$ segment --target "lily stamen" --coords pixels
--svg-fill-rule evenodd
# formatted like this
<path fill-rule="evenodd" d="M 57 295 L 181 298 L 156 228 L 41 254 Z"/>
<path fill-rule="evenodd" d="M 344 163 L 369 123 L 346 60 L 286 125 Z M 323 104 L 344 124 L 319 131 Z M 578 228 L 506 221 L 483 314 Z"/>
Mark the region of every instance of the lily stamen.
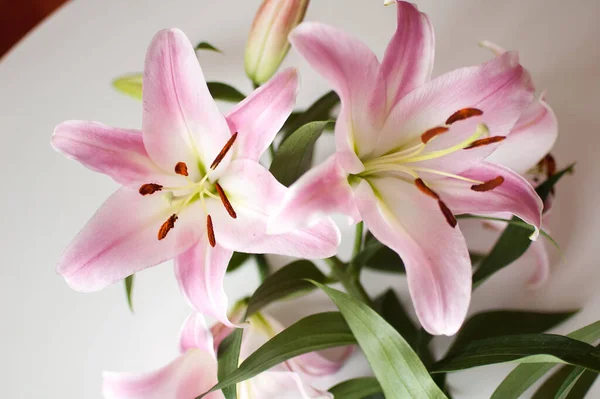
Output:
<path fill-rule="evenodd" d="M 139 189 L 139 193 L 143 196 L 152 194 L 163 189 L 163 186 L 159 184 L 153 183 L 149 183 L 147 184 L 143 184 Z"/>
<path fill-rule="evenodd" d="M 444 216 L 449 225 L 453 228 L 455 228 L 457 224 L 457 220 L 456 218 L 451 211 L 443 201 L 439 200 L 438 201 L 438 205 Z"/>
<path fill-rule="evenodd" d="M 448 127 L 440 126 L 439 127 L 435 127 L 426 131 L 426 132 L 421 135 L 421 140 L 423 144 L 427 144 L 430 140 L 439 135 L 448 131 L 449 129 Z"/>
<path fill-rule="evenodd" d="M 458 121 L 462 120 L 476 116 L 480 116 L 484 112 L 476 108 L 464 108 L 454 113 L 447 119 L 445 123 L 446 125 L 450 125 Z"/>
<path fill-rule="evenodd" d="M 483 146 L 503 141 L 506 137 L 504 136 L 493 136 L 474 141 L 468 146 L 464 148 L 466 150 Z"/>
<path fill-rule="evenodd" d="M 215 187 L 220 198 L 225 208 L 229 214 L 233 219 L 237 218 L 237 215 L 235 211 L 221 186 L 217 183 L 215 183 Z"/>
<path fill-rule="evenodd" d="M 174 169 L 175 173 L 180 174 L 178 175 L 188 176 L 188 170 L 187 166 L 185 162 L 179 162 L 175 165 Z"/>
<path fill-rule="evenodd" d="M 212 222 L 212 219 L 210 215 L 207 215 L 206 223 L 207 227 L 207 234 L 209 242 L 212 248 L 216 246 L 216 240 Z"/>
<path fill-rule="evenodd" d="M 237 137 L 237 132 L 232 135 L 223 148 L 214 160 L 211 165 L 210 168 L 214 170 L 216 168 L 226 155 L 234 143 Z"/>
<path fill-rule="evenodd" d="M 483 192 L 490 191 L 496 188 L 501 185 L 504 181 L 504 177 L 502 176 L 497 176 L 497 177 L 484 182 L 482 184 L 474 185 L 471 186 L 471 190 L 479 192 Z"/>
<path fill-rule="evenodd" d="M 422 179 L 421 178 L 417 178 L 414 183 L 419 190 L 425 194 L 433 198 L 433 199 L 440 200 L 440 198 L 438 194 L 426 185 Z"/>
<path fill-rule="evenodd" d="M 165 238 L 170 230 L 173 229 L 178 218 L 177 214 L 172 214 L 161 226 L 158 232 L 158 240 L 161 240 Z"/>

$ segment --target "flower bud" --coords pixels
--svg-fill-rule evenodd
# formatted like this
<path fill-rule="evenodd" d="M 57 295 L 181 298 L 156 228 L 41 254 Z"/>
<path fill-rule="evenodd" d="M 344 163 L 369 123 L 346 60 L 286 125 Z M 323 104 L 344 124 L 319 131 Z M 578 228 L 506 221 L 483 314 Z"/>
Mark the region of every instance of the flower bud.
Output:
<path fill-rule="evenodd" d="M 250 31 L 245 54 L 245 69 L 248 76 L 256 84 L 261 84 L 267 81 L 273 76 L 289 50 L 290 45 L 288 39 L 289 34 L 303 19 L 310 0 L 264 0 L 254 20 Z"/>

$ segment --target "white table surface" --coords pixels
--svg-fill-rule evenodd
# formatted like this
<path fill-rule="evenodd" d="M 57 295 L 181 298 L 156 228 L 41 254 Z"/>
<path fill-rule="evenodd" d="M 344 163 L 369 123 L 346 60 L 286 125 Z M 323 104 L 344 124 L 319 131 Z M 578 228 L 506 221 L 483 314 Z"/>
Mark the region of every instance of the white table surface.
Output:
<path fill-rule="evenodd" d="M 68 3 L 31 33 L 0 61 L 1 180 L 4 188 L 0 197 L 2 264 L 0 271 L 0 292 L 2 360 L 0 364 L 3 396 L 9 398 L 100 398 L 101 370 L 138 371 L 153 369 L 175 357 L 178 331 L 189 310 L 179 294 L 169 263 L 138 274 L 134 296 L 136 312 L 133 316 L 127 308 L 121 283 L 95 294 L 81 294 L 70 290 L 54 269 L 61 251 L 116 186 L 113 182 L 62 157 L 51 149 L 49 141 L 54 125 L 66 119 L 89 119 L 124 127 L 140 127 L 141 104 L 113 91 L 109 82 L 121 73 L 141 71 L 146 47 L 156 30 L 179 26 L 195 41 L 207 40 L 225 51 L 225 55 L 203 53 L 200 60 L 208 79 L 226 81 L 247 92 L 250 87 L 243 74 L 243 51 L 247 31 L 259 1 L 159 0 L 82 0 Z M 584 306 L 584 311 L 556 331 L 566 332 L 600 318 L 598 235 L 600 231 L 600 163 L 597 150 L 600 143 L 600 23 L 600 0 L 581 0 L 569 3 L 560 0 L 450 1 L 421 0 L 418 5 L 431 16 L 437 35 L 436 73 L 485 60 L 490 55 L 475 45 L 481 39 L 490 39 L 507 48 L 521 50 L 523 63 L 529 68 L 539 89 L 548 88 L 548 100 L 558 115 L 561 133 L 555 153 L 560 165 L 578 160 L 577 173 L 561 182 L 552 227 L 566 258 L 566 264 L 553 251 L 554 268 L 550 283 L 538 291 L 525 291 L 523 278 L 533 267 L 527 260 L 502 271 L 477 292 L 473 309 L 518 307 L 556 310 Z M 313 0 L 306 19 L 320 20 L 353 32 L 381 54 L 396 25 L 394 7 L 382 7 L 383 0 Z M 456 398 L 486 398 L 512 366 L 498 365 L 454 374 L 450 379 Z M 304 105 L 329 88 L 292 52 L 286 63 L 299 66 L 303 80 L 298 104 Z M 246 295 L 254 289 L 258 280 L 251 266 L 228 277 L 225 285 L 232 298 Z M 403 278 L 366 273 L 367 285 L 373 295 L 392 283 L 406 298 Z M 305 313 L 332 308 L 322 296 L 314 295 L 302 301 L 308 305 L 292 307 Z M 343 376 L 363 375 L 369 371 L 364 361 L 356 358 L 341 371 Z M 298 315 L 276 306 L 274 312 L 290 323 Z M 332 147 L 329 139 L 318 148 L 321 159 Z M 342 253 L 347 254 L 352 235 L 346 235 Z M 595 387 L 595 396 L 600 397 L 600 386 Z"/>

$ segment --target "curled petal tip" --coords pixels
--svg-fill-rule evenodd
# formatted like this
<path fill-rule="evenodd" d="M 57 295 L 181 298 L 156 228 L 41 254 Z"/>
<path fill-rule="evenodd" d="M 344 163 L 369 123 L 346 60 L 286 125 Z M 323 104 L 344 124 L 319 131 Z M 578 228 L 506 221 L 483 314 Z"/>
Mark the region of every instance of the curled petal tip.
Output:
<path fill-rule="evenodd" d="M 483 40 L 478 43 L 478 46 L 488 50 L 492 52 L 495 56 L 498 56 L 502 54 L 507 51 L 505 49 L 492 42 L 487 40 Z"/>
<path fill-rule="evenodd" d="M 396 0 L 384 0 L 384 6 L 388 6 L 393 4 L 396 3 Z"/>
<path fill-rule="evenodd" d="M 534 231 L 529 237 L 530 240 L 535 242 L 538 239 L 540 232 L 539 228 L 536 226 L 532 226 L 534 227 Z"/>

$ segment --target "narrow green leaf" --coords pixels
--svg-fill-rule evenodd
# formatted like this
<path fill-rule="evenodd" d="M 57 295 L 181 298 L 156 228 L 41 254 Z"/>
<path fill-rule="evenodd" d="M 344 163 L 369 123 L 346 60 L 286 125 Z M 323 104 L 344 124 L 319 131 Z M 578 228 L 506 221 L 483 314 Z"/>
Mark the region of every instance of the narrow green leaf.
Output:
<path fill-rule="evenodd" d="M 245 95 L 235 88 L 225 83 L 220 82 L 210 81 L 207 85 L 212 97 L 216 100 L 235 103 L 239 102 L 245 99 Z"/>
<path fill-rule="evenodd" d="M 582 375 L 587 371 L 581 367 L 575 367 L 566 377 L 563 384 L 559 387 L 554 399 L 567 399 L 571 391 L 577 383 Z"/>
<path fill-rule="evenodd" d="M 521 334 L 489 338 L 471 342 L 446 357 L 434 366 L 434 372 L 447 372 L 461 370 L 491 364 L 515 361 L 522 363 L 564 363 L 576 365 L 600 372 L 600 350 L 586 343 L 567 337 L 551 334 Z"/>
<path fill-rule="evenodd" d="M 127 277 L 126 277 L 124 281 L 126 294 L 128 305 L 129 307 L 131 312 L 134 312 L 133 304 L 132 299 L 132 293 L 134 281 L 134 274 L 131 275 Z"/>
<path fill-rule="evenodd" d="M 488 338 L 515 334 L 542 333 L 556 326 L 574 315 L 576 311 L 553 313 L 532 312 L 515 310 L 501 310 L 476 314 L 469 318 L 461 328 L 456 338 L 448 352 L 449 354 L 462 348 L 467 344 L 473 341 Z"/>
<path fill-rule="evenodd" d="M 241 348 L 243 329 L 239 328 L 236 329 L 221 342 L 218 349 L 218 379 L 220 381 L 238 368 L 239 356 Z M 223 388 L 222 391 L 226 399 L 237 399 L 237 388 L 236 384 Z"/>
<path fill-rule="evenodd" d="M 566 397 L 566 399 L 583 399 L 587 394 L 590 389 L 600 374 L 587 370 L 579 378 L 570 391 Z"/>
<path fill-rule="evenodd" d="M 375 299 L 375 310 L 399 333 L 414 350 L 416 349 L 418 329 L 408 315 L 400 301 L 392 289 L 387 289 L 382 295 Z"/>
<path fill-rule="evenodd" d="M 553 362 L 548 364 L 523 364 L 516 367 L 502 382 L 496 389 L 490 399 L 516 399 L 551 369 L 556 365 Z M 592 343 L 600 338 L 600 321 L 598 321 L 575 331 L 566 336 L 586 343 Z"/>
<path fill-rule="evenodd" d="M 273 337 L 242 362 L 236 370 L 230 373 L 209 391 L 195 399 L 200 399 L 210 392 L 218 390 L 251 378 L 266 370 L 291 358 L 307 353 L 334 347 L 356 344 L 356 340 L 341 314 L 337 312 L 326 312 L 312 315 L 302 319 Z"/>
<path fill-rule="evenodd" d="M 332 119 L 332 109 L 338 104 L 340 100 L 336 92 L 330 91 L 317 100 L 306 110 L 303 112 L 292 113 L 282 128 L 283 134 L 283 142 L 294 132 L 302 126 L 312 121 L 324 120 L 328 120 Z"/>
<path fill-rule="evenodd" d="M 561 367 L 554 373 L 536 390 L 531 399 L 546 399 L 553 398 L 564 381 L 565 379 L 576 367 L 570 365 L 566 365 Z"/>
<path fill-rule="evenodd" d="M 541 199 L 545 201 L 552 191 L 557 182 L 566 174 L 572 174 L 574 170 L 575 162 L 564 169 L 555 174 L 550 177 L 543 183 L 536 188 L 536 192 L 537 192 Z"/>
<path fill-rule="evenodd" d="M 243 265 L 249 259 L 251 255 L 246 253 L 236 252 L 234 252 L 229 262 L 227 270 L 227 273 L 233 272 Z"/>
<path fill-rule="evenodd" d="M 199 43 L 198 43 L 195 48 L 195 50 L 207 50 L 217 52 L 222 54 L 223 52 L 219 49 L 210 44 L 210 43 L 204 41 Z"/>
<path fill-rule="evenodd" d="M 143 74 L 139 73 L 121 76 L 113 80 L 112 84 L 115 89 L 120 92 L 127 95 L 132 97 L 138 100 L 142 100 L 142 75 Z"/>
<path fill-rule="evenodd" d="M 277 300 L 284 298 L 302 291 L 309 291 L 315 289 L 314 285 L 307 281 L 308 279 L 324 283 L 327 278 L 313 263 L 307 260 L 297 260 L 287 265 L 268 276 L 253 294 L 248 305 L 247 313 L 248 317 L 258 311 L 265 306 Z"/>
<path fill-rule="evenodd" d="M 343 315 L 357 340 L 382 388 L 385 398 L 389 399 L 412 398 L 447 398 L 432 379 L 427 370 L 417 355 L 399 333 L 370 307 L 344 293 L 315 282 L 317 286 L 327 293 Z"/>
<path fill-rule="evenodd" d="M 376 378 L 372 377 L 364 377 L 348 380 L 340 383 L 329 389 L 329 392 L 333 394 L 335 399 L 363 399 L 372 395 L 382 392 L 382 388 Z"/>
<path fill-rule="evenodd" d="M 278 181 L 287 186 L 291 185 L 295 181 L 310 168 L 316 141 L 321 135 L 326 125 L 331 122 L 325 121 L 316 121 L 305 124 L 292 133 L 278 148 L 270 168 L 271 173 L 276 177 Z"/>

